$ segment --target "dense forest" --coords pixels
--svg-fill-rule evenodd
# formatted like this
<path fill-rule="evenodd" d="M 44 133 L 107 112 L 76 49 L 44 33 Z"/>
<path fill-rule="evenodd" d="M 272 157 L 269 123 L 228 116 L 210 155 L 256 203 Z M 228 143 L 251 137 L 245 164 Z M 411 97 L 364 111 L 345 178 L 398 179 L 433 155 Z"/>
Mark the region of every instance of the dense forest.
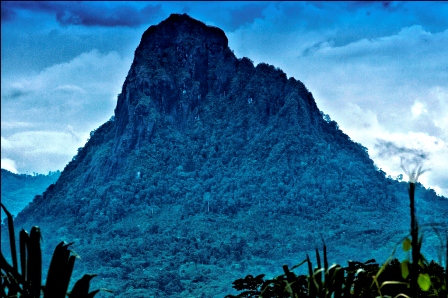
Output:
<path fill-rule="evenodd" d="M 92 281 L 94 288 L 105 287 L 113 290 L 116 297 L 222 297 L 232 292 L 231 283 L 237 278 L 259 272 L 278 276 L 282 264 L 296 264 L 325 240 L 330 261 L 343 264 L 350 259 L 365 261 L 372 258 L 383 263 L 409 230 L 408 184 L 400 179 L 388 178 L 370 159 L 366 148 L 350 139 L 329 116 L 319 111 L 312 94 L 299 79 L 289 78 L 279 68 L 263 63 L 255 66 L 249 58 L 236 58 L 228 46 L 224 32 L 183 15 L 173 15 L 156 26 L 152 26 L 144 33 L 122 90 L 118 97 L 115 115 L 92 133 L 89 141 L 67 165 L 57 181 L 22 211 L 14 221 L 17 229 L 40 225 L 43 236 L 44 269 L 48 267 L 49 257 L 60 240 L 75 242 L 74 249 L 82 258 L 76 263 L 74 278 L 86 272 L 99 274 Z M 416 192 L 417 215 L 425 236 L 424 252 L 429 258 L 438 259 L 442 247 L 436 232 L 425 225 L 434 222 L 447 224 L 448 200 L 418 184 Z M 2 249 L 7 250 L 6 244 L 2 238 Z"/>
<path fill-rule="evenodd" d="M 28 203 L 32 201 L 35 196 L 43 193 L 48 186 L 56 182 L 60 175 L 60 171 L 50 172 L 46 175 L 40 174 L 35 174 L 31 175 L 25 174 L 15 174 L 4 169 L 1 169 L 1 200 L 8 208 L 11 214 L 15 215 L 23 209 Z M 2 212 L 1 218 L 4 220 L 5 216 Z"/>

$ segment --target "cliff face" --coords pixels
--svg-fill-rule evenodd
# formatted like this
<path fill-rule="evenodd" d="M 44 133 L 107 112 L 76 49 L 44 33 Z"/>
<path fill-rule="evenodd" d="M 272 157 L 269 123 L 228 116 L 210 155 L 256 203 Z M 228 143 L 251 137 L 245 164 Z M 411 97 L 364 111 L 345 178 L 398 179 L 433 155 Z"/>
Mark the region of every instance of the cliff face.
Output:
<path fill-rule="evenodd" d="M 154 120 L 149 117 L 155 113 L 162 114 L 180 129 L 184 129 L 188 122 L 192 122 L 198 114 L 199 105 L 209 96 L 214 96 L 228 90 L 231 78 L 235 73 L 238 62 L 228 47 L 226 36 L 220 29 L 209 27 L 198 21 L 192 19 L 185 15 L 174 15 L 156 26 L 151 26 L 143 35 L 141 42 L 136 51 L 134 61 L 124 84 L 122 92 L 118 99 L 116 111 L 117 127 L 116 135 L 121 137 L 125 132 L 135 134 L 134 141 L 129 144 L 129 148 L 135 148 L 139 138 L 146 138 L 150 140 L 154 130 Z"/>
<path fill-rule="evenodd" d="M 406 185 L 386 178 L 376 169 L 365 148 L 349 139 L 338 127 L 336 122 L 323 119 L 311 94 L 300 81 L 288 77 L 279 69 L 263 63 L 254 66 L 250 59 L 235 57 L 222 30 L 208 26 L 185 15 L 171 15 L 168 19 L 148 29 L 143 35 L 118 100 L 114 117 L 92 133 L 90 139 L 66 167 L 58 180 L 15 218 L 16 229 L 40 225 L 47 240 L 44 253 L 48 257 L 60 239 L 77 242 L 76 251 L 83 257 L 84 271 L 99 273 L 99 287 L 114 288 L 117 297 L 202 297 L 224 297 L 234 279 L 257 272 L 245 270 L 263 264 L 262 272 L 300 258 L 321 244 L 321 236 L 332 249 L 332 260 L 341 263 L 354 258 L 358 260 L 387 255 L 395 236 L 407 229 Z M 436 199 L 435 194 L 421 190 L 424 203 L 418 213 L 435 222 L 440 222 L 448 209 L 446 201 Z"/>
<path fill-rule="evenodd" d="M 205 139 L 214 149 L 213 157 L 218 158 L 224 155 L 226 160 L 232 159 L 236 166 L 242 163 L 247 152 L 258 159 L 273 158 L 271 146 L 279 139 L 297 139 L 293 142 L 300 142 L 294 135 L 322 139 L 324 127 L 328 125 L 322 118 L 311 94 L 300 81 L 290 78 L 278 68 L 262 63 L 256 66 L 247 58 L 237 59 L 229 48 L 227 38 L 222 30 L 208 26 L 185 15 L 173 15 L 156 26 L 152 26 L 143 34 L 140 44 L 136 50 L 134 60 L 119 95 L 113 119 L 91 133 L 91 138 L 64 170 L 61 181 L 47 191 L 46 196 L 52 197 L 51 193 L 67 193 L 65 188 L 70 181 L 70 191 L 77 198 L 80 191 L 100 185 L 105 188 L 108 183 L 119 180 L 129 172 L 144 172 L 149 175 L 147 168 L 136 170 L 137 160 L 143 158 L 140 152 L 150 150 L 158 167 L 173 166 L 165 155 L 153 151 L 154 146 L 169 151 L 174 142 L 167 142 L 167 136 L 176 132 L 190 144 L 183 144 L 186 152 L 169 152 L 173 156 L 178 156 L 174 163 L 184 164 L 189 163 L 191 168 L 198 169 L 203 167 L 210 155 L 197 152 L 204 144 L 192 145 Z M 232 152 L 235 141 L 226 136 L 230 134 L 239 136 L 239 155 Z M 276 131 L 286 135 L 270 137 Z M 260 145 L 266 148 L 259 152 Z M 145 165 L 146 160 L 139 163 Z"/>
<path fill-rule="evenodd" d="M 155 26 L 151 26 L 143 35 L 140 44 L 136 50 L 134 60 L 120 94 L 115 112 L 115 140 L 114 154 L 126 156 L 128 151 L 141 147 L 144 141 L 151 142 L 163 120 L 182 132 L 192 128 L 198 120 L 213 126 L 214 119 L 204 117 L 207 111 L 216 110 L 216 106 L 224 106 L 237 112 L 243 110 L 247 112 L 246 118 L 257 124 L 261 123 L 267 126 L 269 119 L 281 112 L 281 117 L 290 116 L 289 125 L 307 126 L 310 130 L 318 130 L 319 112 L 311 95 L 300 82 L 293 79 L 288 80 L 283 72 L 263 63 L 256 68 L 248 58 L 237 59 L 229 48 L 227 38 L 222 30 L 208 26 L 185 15 L 171 15 L 168 19 Z M 117 158 L 112 163 L 113 173 L 119 173 L 123 159 Z M 278 89 L 276 94 L 269 94 L 268 89 Z"/>

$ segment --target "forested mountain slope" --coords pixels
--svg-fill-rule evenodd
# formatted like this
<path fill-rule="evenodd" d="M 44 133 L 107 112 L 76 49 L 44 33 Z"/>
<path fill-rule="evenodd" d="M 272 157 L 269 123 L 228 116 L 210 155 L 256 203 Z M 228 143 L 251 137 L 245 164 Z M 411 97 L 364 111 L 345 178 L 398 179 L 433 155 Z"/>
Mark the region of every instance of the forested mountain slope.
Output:
<path fill-rule="evenodd" d="M 51 172 L 47 175 L 39 174 L 35 175 L 15 174 L 4 169 L 1 169 L 1 201 L 8 209 L 11 214 L 15 215 L 23 209 L 28 203 L 32 201 L 35 196 L 43 193 L 47 187 L 58 179 L 60 175 L 60 171 Z M 5 216 L 2 212 L 2 221 Z"/>
<path fill-rule="evenodd" d="M 83 259 L 76 264 L 77 275 L 87 271 L 100 274 L 93 281 L 94 287 L 106 287 L 114 290 L 117 297 L 221 297 L 230 292 L 233 279 L 258 271 L 277 273 L 283 263 L 298 263 L 326 239 L 330 261 L 342 263 L 349 259 L 385 261 L 394 246 L 409 231 L 407 184 L 387 178 L 373 163 L 364 147 L 354 142 L 338 128 L 337 123 L 322 116 L 311 93 L 298 79 L 290 78 L 278 68 L 262 63 L 255 67 L 250 59 L 234 57 L 223 30 L 208 26 L 185 15 L 171 15 L 168 19 L 148 29 L 143 35 L 118 99 L 114 117 L 95 131 L 88 142 L 65 168 L 59 179 L 16 217 L 16 228 L 39 224 L 46 238 L 44 251 L 47 257 L 59 240 L 75 241 L 75 250 Z M 421 223 L 446 221 L 448 201 L 419 186 L 417 196 L 417 211 Z M 435 243 L 430 254 L 437 257 L 437 240 L 429 231 L 426 240 Z"/>

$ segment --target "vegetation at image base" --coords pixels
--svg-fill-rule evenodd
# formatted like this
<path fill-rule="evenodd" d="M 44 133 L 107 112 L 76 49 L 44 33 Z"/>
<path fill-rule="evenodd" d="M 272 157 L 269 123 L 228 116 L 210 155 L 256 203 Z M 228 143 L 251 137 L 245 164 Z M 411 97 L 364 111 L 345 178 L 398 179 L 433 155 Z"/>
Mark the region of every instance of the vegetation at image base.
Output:
<path fill-rule="evenodd" d="M 401 262 L 396 259 L 392 259 L 394 252 L 386 263 L 380 268 L 373 258 L 363 263 L 349 260 L 347 268 L 336 264 L 329 266 L 327 255 L 327 246 L 323 244 L 323 267 L 319 251 L 316 249 L 317 266 L 314 270 L 309 256 L 299 264 L 291 268 L 286 265 L 283 266 L 283 274 L 272 279 L 264 280 L 264 273 L 255 277 L 249 275 L 242 279 L 235 280 L 233 288 L 242 292 L 236 296 L 228 295 L 227 298 L 236 297 L 263 297 L 267 298 L 282 297 L 398 297 L 447 297 L 447 290 L 448 270 L 433 261 L 429 264 L 421 253 L 422 242 L 415 214 L 415 185 L 416 179 L 411 179 L 409 186 L 409 191 L 411 222 L 411 232 L 400 242 L 404 251 L 408 252 L 412 250 L 412 261 L 406 260 Z M 41 290 L 45 297 L 94 297 L 100 290 L 89 292 L 90 281 L 95 275 L 86 275 L 77 281 L 71 292 L 67 293 L 70 279 L 76 257 L 68 248 L 71 244 L 61 242 L 55 249 L 48 273 L 46 286 L 41 285 L 41 255 L 40 242 L 41 236 L 39 227 L 33 227 L 29 235 L 24 229 L 20 233 L 20 255 L 21 275 L 18 270 L 18 259 L 16 253 L 14 227 L 11 215 L 2 203 L 3 209 L 7 215 L 13 265 L 9 265 L 1 253 L 2 285 L 2 297 L 40 297 Z M 307 265 L 309 275 L 297 275 L 291 271 L 303 265 Z M 432 224 L 434 228 L 440 225 Z"/>
<path fill-rule="evenodd" d="M 363 263 L 354 261 L 348 261 L 348 267 L 343 267 L 337 264 L 329 265 L 327 257 L 327 249 L 324 243 L 323 248 L 323 266 L 322 266 L 319 252 L 316 248 L 317 267 L 313 269 L 309 256 L 299 264 L 289 269 L 287 265 L 283 265 L 284 274 L 271 279 L 264 280 L 265 274 L 261 274 L 256 276 L 248 275 L 244 278 L 235 280 L 232 287 L 241 293 L 237 295 L 227 295 L 226 298 L 250 298 L 255 297 L 272 298 L 289 297 L 293 298 L 308 297 L 326 298 L 353 297 L 448 297 L 448 232 L 446 236 L 446 269 L 432 260 L 429 264 L 421 252 L 423 236 L 419 236 L 419 227 L 417 223 L 415 212 L 415 184 L 419 175 L 423 173 L 419 167 L 410 173 L 409 194 L 411 222 L 411 232 L 401 242 L 403 251 L 408 252 L 412 249 L 412 261 L 406 259 L 401 262 L 393 257 L 395 250 L 389 258 L 380 268 L 374 258 Z M 308 264 L 308 275 L 297 275 L 291 271 L 304 264 Z M 432 224 L 431 227 L 444 226 L 440 224 Z"/>
<path fill-rule="evenodd" d="M 1 204 L 2 209 L 4 210 L 7 216 L 10 242 L 12 257 L 12 265 L 8 264 L 2 252 L 0 256 L 1 274 L 1 288 L 0 293 L 2 297 L 13 297 L 36 298 L 41 297 L 41 291 L 44 298 L 63 298 L 68 295 L 71 298 L 92 298 L 101 290 L 99 289 L 89 292 L 90 280 L 97 275 L 86 274 L 74 284 L 71 292 L 67 293 L 76 257 L 69 248 L 72 243 L 69 244 L 62 242 L 55 248 L 46 280 L 46 285 L 42 285 L 42 260 L 40 242 L 42 237 L 39 227 L 33 226 L 29 234 L 23 229 L 19 235 L 20 265 L 20 274 L 19 272 L 13 219 L 9 211 Z M 101 289 L 105 291 L 110 291 L 106 289 Z"/>

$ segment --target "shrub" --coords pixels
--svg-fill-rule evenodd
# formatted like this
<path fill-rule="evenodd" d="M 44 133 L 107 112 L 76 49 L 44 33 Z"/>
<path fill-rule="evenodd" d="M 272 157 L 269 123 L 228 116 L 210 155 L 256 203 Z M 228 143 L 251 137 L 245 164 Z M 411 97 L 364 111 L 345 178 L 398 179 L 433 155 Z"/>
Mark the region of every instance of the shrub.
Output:
<path fill-rule="evenodd" d="M 2 203 L 1 205 L 7 216 L 10 245 L 12 257 L 12 265 L 8 264 L 2 251 L 0 255 L 1 275 L 1 288 L 0 293 L 2 297 L 16 297 L 39 298 L 43 292 L 43 297 L 58 298 L 62 298 L 67 295 L 71 298 L 90 298 L 95 296 L 100 290 L 96 290 L 89 292 L 90 280 L 97 275 L 86 274 L 76 282 L 71 291 L 67 292 L 71 277 L 75 261 L 77 257 L 68 247 L 74 243 L 68 243 L 62 242 L 57 245 L 54 251 L 47 274 L 46 285 L 42 285 L 42 261 L 40 241 L 41 237 L 40 227 L 34 226 L 29 233 L 22 229 L 19 235 L 20 265 L 20 274 L 19 272 L 13 220 L 11 215 Z M 109 292 L 107 289 L 101 289 Z"/>
<path fill-rule="evenodd" d="M 248 275 L 244 278 L 235 280 L 232 287 L 241 292 L 237 296 L 227 295 L 226 298 L 242 298 L 261 297 L 265 298 L 296 297 L 317 297 L 321 298 L 332 297 L 336 298 L 341 297 L 395 297 L 448 297 L 448 234 L 446 241 L 446 269 L 433 261 L 429 264 L 421 252 L 423 239 L 420 234 L 415 212 L 415 188 L 418 177 L 424 172 L 419 166 L 412 172 L 407 172 L 410 178 L 409 191 L 411 226 L 410 233 L 400 243 L 404 251 L 411 251 L 412 259 L 400 261 L 394 257 L 395 249 L 389 258 L 380 268 L 374 259 L 369 260 L 363 263 L 359 262 L 349 261 L 347 268 L 336 264 L 328 266 L 326 245 L 323 245 L 323 266 L 322 266 L 319 252 L 316 248 L 316 255 L 317 267 L 313 269 L 309 256 L 299 264 L 291 268 L 286 265 L 282 266 L 284 273 L 272 279 L 264 280 L 265 275 L 261 274 L 256 276 Z M 306 263 L 308 269 L 308 275 L 297 275 L 291 271 Z M 436 224 L 429 224 L 433 228 L 442 225 Z"/>

